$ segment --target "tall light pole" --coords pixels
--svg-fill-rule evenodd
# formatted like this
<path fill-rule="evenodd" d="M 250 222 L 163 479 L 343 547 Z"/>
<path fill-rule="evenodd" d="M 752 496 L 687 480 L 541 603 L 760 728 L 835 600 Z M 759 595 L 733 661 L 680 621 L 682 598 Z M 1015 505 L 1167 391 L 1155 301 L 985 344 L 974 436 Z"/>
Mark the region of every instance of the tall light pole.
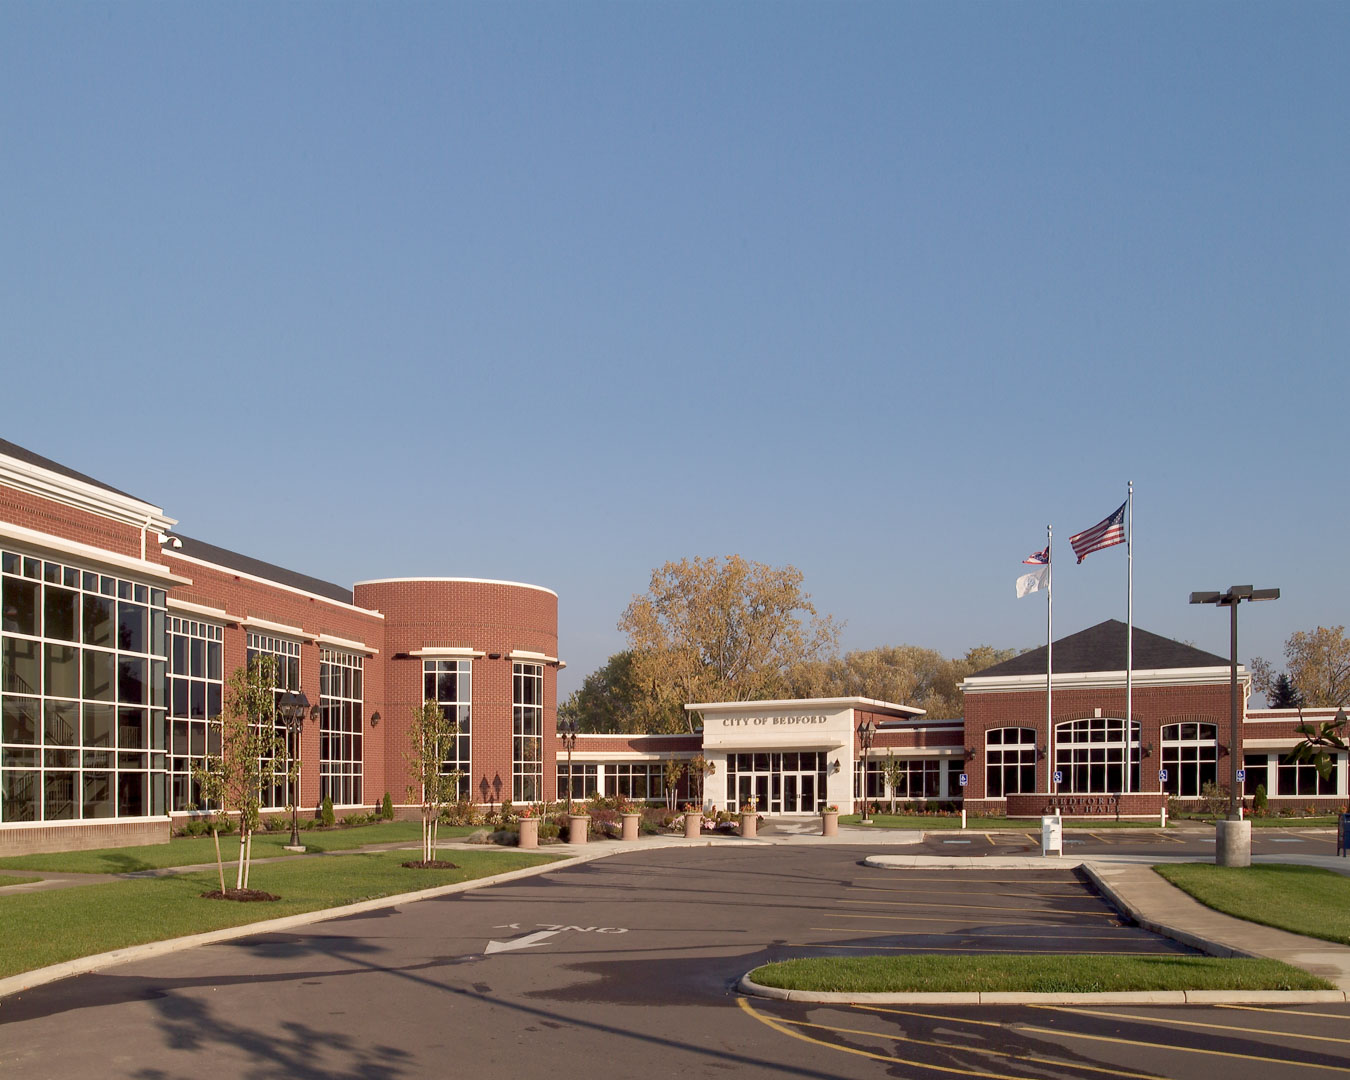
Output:
<path fill-rule="evenodd" d="M 1238 686 L 1238 606 L 1243 601 L 1275 600 L 1281 596 L 1279 588 L 1255 589 L 1250 585 L 1232 586 L 1225 592 L 1191 592 L 1190 604 L 1209 604 L 1230 608 L 1230 800 L 1228 823 L 1241 822 L 1238 771 L 1242 764 L 1240 729 L 1241 705 Z M 1250 824 L 1245 830 L 1231 824 L 1228 829 L 1220 828 L 1216 852 L 1217 865 L 1250 866 Z M 1234 842 L 1225 843 L 1225 837 L 1231 833 L 1239 850 L 1234 851 Z"/>
<path fill-rule="evenodd" d="M 876 731 L 876 724 L 869 716 L 857 728 L 860 744 L 863 751 L 863 764 L 861 790 L 863 802 L 862 822 L 870 822 L 869 813 L 868 791 L 869 765 L 870 751 Z"/>
<path fill-rule="evenodd" d="M 558 726 L 558 732 L 567 752 L 567 812 L 570 817 L 572 813 L 572 755 L 577 741 L 577 725 L 574 719 L 562 722 Z"/>

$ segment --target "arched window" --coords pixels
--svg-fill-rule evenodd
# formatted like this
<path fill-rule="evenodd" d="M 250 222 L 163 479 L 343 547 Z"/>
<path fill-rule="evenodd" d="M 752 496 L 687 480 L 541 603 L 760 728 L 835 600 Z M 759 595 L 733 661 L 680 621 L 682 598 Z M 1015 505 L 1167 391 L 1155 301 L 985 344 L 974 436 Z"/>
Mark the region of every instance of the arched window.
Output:
<path fill-rule="evenodd" d="M 1202 723 L 1181 723 L 1164 726 L 1161 730 L 1161 766 L 1167 773 L 1167 778 L 1162 784 L 1162 789 L 1169 794 L 1184 797 L 1199 796 L 1205 783 L 1217 783 L 1217 725 Z"/>
<path fill-rule="evenodd" d="M 1000 728 L 987 731 L 985 738 L 986 780 L 986 796 L 996 798 L 1012 794 L 1034 793 L 1036 789 L 1036 734 L 1034 728 Z"/>
<path fill-rule="evenodd" d="M 1068 794 L 1108 794 L 1139 790 L 1140 750 L 1139 741 L 1140 723 L 1134 720 L 1131 725 L 1128 790 L 1125 784 L 1126 740 L 1126 726 L 1123 718 L 1091 717 L 1056 724 L 1055 768 L 1064 775 L 1058 791 Z"/>

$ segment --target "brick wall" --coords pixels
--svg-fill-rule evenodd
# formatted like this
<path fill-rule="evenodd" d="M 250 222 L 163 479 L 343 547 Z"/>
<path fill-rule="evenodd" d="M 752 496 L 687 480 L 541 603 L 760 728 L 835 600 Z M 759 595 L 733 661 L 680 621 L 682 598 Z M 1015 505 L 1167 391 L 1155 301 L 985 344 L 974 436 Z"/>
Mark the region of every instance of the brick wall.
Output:
<path fill-rule="evenodd" d="M 111 822 L 86 822 L 67 824 L 37 824 L 20 828 L 0 828 L 0 857 L 56 851 L 97 849 L 106 847 L 143 846 L 168 842 L 170 837 L 170 822 L 165 818 L 151 821 Z"/>

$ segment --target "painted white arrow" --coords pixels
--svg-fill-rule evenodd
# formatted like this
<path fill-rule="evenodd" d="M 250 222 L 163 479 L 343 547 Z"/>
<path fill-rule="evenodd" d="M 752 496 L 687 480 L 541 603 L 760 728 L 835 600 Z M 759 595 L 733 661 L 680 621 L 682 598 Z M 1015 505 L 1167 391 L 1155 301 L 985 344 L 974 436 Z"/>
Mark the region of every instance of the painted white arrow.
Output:
<path fill-rule="evenodd" d="M 490 940 L 485 949 L 484 956 L 499 952 L 526 948 L 544 944 L 545 940 L 562 931 L 558 930 L 543 930 L 530 933 L 518 938 L 505 942 Z"/>

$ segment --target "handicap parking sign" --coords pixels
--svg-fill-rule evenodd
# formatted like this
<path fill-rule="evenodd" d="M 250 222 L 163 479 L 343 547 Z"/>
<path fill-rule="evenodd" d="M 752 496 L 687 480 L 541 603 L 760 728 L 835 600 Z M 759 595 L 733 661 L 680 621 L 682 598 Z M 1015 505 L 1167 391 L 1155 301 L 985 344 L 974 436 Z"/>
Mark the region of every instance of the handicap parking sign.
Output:
<path fill-rule="evenodd" d="M 968 782 L 968 774 L 962 772 L 959 776 L 959 785 L 963 787 L 967 786 Z"/>
<path fill-rule="evenodd" d="M 1159 778 L 1160 782 L 1166 783 L 1168 779 L 1169 774 L 1167 769 L 1160 769 L 1159 772 Z"/>
<path fill-rule="evenodd" d="M 1238 768 L 1236 775 L 1236 779 L 1239 784 L 1245 782 L 1246 776 L 1246 770 L 1242 768 Z"/>
<path fill-rule="evenodd" d="M 1053 776 L 1054 784 L 1061 784 L 1063 781 L 1063 774 L 1061 770 L 1055 770 Z"/>

